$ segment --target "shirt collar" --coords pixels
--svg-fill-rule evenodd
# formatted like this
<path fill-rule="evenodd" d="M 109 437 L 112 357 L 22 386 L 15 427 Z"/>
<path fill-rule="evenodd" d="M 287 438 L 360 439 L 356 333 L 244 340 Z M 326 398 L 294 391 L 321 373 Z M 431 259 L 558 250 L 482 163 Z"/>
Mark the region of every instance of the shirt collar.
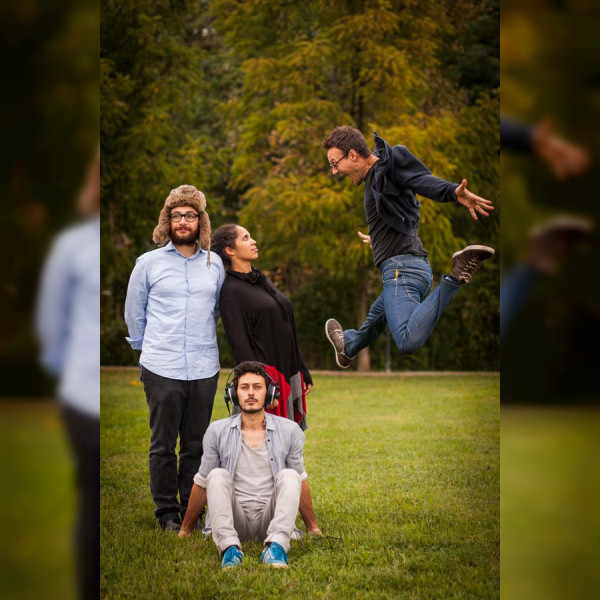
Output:
<path fill-rule="evenodd" d="M 183 255 L 179 252 L 172 241 L 173 240 L 169 240 L 169 241 L 164 247 L 165 251 L 172 252 L 173 252 L 183 257 Z M 203 251 L 200 247 L 197 241 L 196 244 L 196 252 L 188 259 L 193 259 L 200 255 Z"/>
<path fill-rule="evenodd" d="M 265 413 L 266 421 L 266 428 L 269 430 L 274 430 L 275 426 L 275 423 L 273 415 L 269 413 Z"/>
<path fill-rule="evenodd" d="M 236 428 L 241 430 L 241 413 L 239 413 L 231 417 L 231 421 L 230 428 Z M 266 429 L 270 430 L 274 430 L 275 424 L 273 416 L 269 413 L 265 412 Z"/>

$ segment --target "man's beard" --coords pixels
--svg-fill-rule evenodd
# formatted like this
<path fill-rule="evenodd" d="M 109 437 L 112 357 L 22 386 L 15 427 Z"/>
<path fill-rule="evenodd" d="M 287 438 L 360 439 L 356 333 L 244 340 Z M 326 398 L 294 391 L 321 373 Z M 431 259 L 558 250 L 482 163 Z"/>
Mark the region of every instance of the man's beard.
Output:
<path fill-rule="evenodd" d="M 171 231 L 171 239 L 175 244 L 186 245 L 193 245 L 197 240 L 198 236 L 197 231 L 192 229 L 185 231 L 177 231 L 173 229 Z"/>
<path fill-rule="evenodd" d="M 263 404 L 263 405 L 248 409 L 243 409 L 240 404 L 240 409 L 243 413 L 248 414 L 254 414 L 260 412 L 265 408 L 266 400 Z"/>

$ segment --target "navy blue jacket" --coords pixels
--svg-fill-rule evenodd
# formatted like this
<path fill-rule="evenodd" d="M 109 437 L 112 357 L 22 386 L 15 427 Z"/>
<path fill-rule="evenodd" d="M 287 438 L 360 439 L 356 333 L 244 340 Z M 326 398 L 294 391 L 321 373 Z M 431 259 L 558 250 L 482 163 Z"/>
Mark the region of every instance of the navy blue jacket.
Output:
<path fill-rule="evenodd" d="M 514 120 L 501 115 L 500 118 L 500 146 L 507 149 L 524 152 L 532 152 L 533 148 L 533 138 L 535 127 L 532 125 Z"/>
<path fill-rule="evenodd" d="M 374 131 L 375 148 L 373 153 L 380 159 L 370 168 L 374 169 L 372 188 L 378 214 L 385 223 L 397 231 L 410 236 L 416 236 L 420 220 L 420 204 L 415 193 L 439 202 L 457 202 L 455 190 L 458 184 L 449 182 L 431 175 L 431 171 L 412 154 L 405 146 L 399 145 L 392 147 Z"/>

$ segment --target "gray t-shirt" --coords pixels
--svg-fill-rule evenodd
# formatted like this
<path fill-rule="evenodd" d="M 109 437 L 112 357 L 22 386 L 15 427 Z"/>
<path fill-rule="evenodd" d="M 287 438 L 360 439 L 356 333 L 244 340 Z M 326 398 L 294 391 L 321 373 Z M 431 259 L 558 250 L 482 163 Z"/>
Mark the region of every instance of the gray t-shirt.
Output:
<path fill-rule="evenodd" d="M 249 508 L 252 512 L 257 505 L 265 505 L 271 498 L 274 487 L 274 479 L 265 442 L 258 449 L 251 449 L 242 439 L 241 450 L 237 463 L 233 481 L 235 494 L 238 501 L 244 509 Z"/>

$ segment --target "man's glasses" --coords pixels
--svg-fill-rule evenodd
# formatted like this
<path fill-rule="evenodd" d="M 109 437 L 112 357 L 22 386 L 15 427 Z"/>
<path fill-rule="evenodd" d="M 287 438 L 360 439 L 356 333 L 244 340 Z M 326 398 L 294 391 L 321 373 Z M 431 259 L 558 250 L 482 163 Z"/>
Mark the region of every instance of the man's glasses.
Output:
<path fill-rule="evenodd" d="M 180 222 L 183 217 L 184 217 L 187 222 L 192 222 L 196 221 L 198 215 L 197 213 L 189 212 L 185 214 L 184 214 L 176 212 L 175 213 L 171 213 L 170 217 L 171 221 L 176 222 Z"/>
<path fill-rule="evenodd" d="M 338 160 L 330 162 L 328 166 L 332 169 L 337 168 L 337 165 L 344 159 L 348 157 L 349 151 L 345 154 L 345 155 L 338 159 Z"/>

